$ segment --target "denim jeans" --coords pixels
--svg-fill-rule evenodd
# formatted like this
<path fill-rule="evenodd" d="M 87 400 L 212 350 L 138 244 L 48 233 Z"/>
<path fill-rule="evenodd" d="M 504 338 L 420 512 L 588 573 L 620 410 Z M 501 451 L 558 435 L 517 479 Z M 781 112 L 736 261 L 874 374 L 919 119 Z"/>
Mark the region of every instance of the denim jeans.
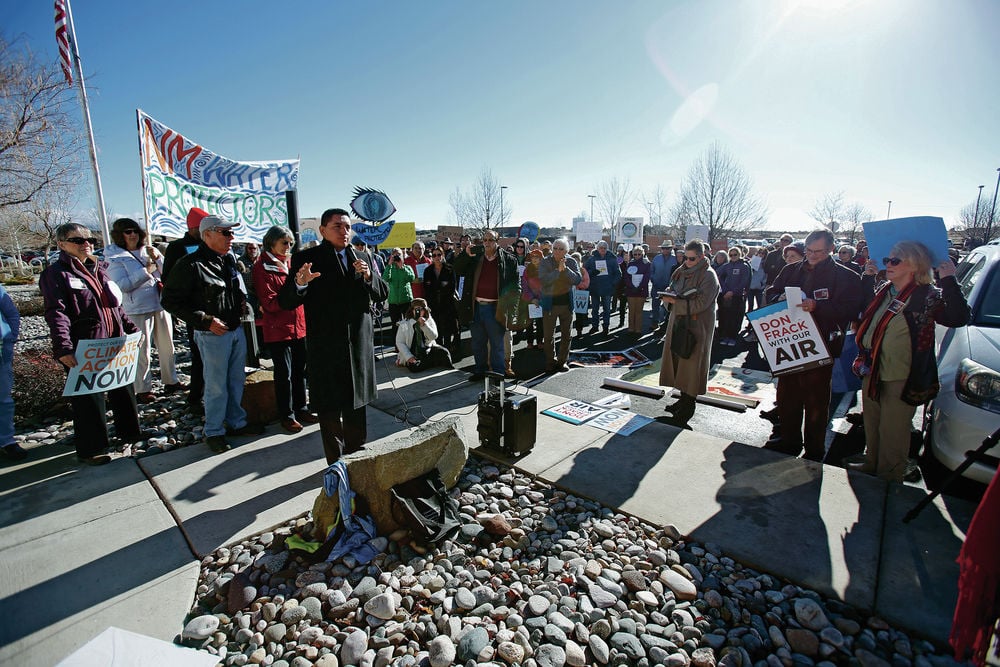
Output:
<path fill-rule="evenodd" d="M 504 344 L 504 337 L 505 329 L 496 319 L 496 303 L 482 303 L 476 302 L 473 321 L 470 326 L 472 349 L 475 361 L 473 372 L 477 374 L 483 374 L 490 371 L 501 374 L 505 373 Z"/>
<path fill-rule="evenodd" d="M 13 381 L 13 351 L 14 341 L 4 341 L 0 358 L 0 447 L 15 443 L 14 415 L 15 409 L 14 401 L 12 397 Z"/>
<path fill-rule="evenodd" d="M 220 335 L 216 335 L 208 331 L 195 331 L 194 336 L 203 360 L 205 419 L 204 433 L 206 437 L 226 434 L 225 425 L 237 430 L 247 424 L 247 414 L 241 406 L 241 402 L 246 378 L 244 368 L 246 353 L 246 342 L 242 328 Z"/>
<path fill-rule="evenodd" d="M 612 295 L 592 295 L 591 298 L 592 309 L 591 314 L 591 323 L 594 328 L 599 327 L 599 312 L 603 309 L 602 313 L 603 317 L 602 323 L 604 328 L 609 328 Z"/>

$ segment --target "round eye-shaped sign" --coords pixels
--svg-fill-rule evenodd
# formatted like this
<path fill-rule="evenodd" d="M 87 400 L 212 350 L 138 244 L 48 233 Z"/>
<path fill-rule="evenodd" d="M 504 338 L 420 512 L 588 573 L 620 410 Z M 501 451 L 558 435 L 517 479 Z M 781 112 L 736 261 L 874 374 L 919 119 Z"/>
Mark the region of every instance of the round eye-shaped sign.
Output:
<path fill-rule="evenodd" d="M 372 222 L 381 222 L 386 220 L 396 212 L 394 205 L 385 193 L 377 190 L 357 187 L 354 192 L 355 196 L 351 203 L 351 208 L 359 218 Z"/>
<path fill-rule="evenodd" d="M 638 267 L 634 266 L 630 266 L 627 270 L 628 273 L 633 275 L 637 273 L 638 271 Z"/>
<path fill-rule="evenodd" d="M 638 228 L 636 224 L 631 222 L 626 222 L 622 227 L 622 232 L 625 236 L 629 237 L 633 237 L 638 233 Z"/>

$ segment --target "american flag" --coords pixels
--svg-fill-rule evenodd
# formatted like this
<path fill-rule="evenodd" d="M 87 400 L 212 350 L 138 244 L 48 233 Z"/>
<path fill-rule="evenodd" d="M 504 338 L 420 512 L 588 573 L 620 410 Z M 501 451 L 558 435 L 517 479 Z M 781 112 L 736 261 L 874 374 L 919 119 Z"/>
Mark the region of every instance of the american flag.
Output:
<path fill-rule="evenodd" d="M 66 0 L 55 0 L 55 15 L 56 37 L 60 55 L 61 66 L 68 85 L 73 85 L 73 79 L 72 60 L 68 30 L 68 10 Z"/>

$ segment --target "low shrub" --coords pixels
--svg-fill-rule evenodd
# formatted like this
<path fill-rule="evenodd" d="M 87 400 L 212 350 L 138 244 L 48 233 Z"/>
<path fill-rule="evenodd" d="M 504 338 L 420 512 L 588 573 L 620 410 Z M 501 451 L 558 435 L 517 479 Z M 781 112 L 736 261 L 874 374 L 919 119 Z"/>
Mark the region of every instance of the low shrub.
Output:
<path fill-rule="evenodd" d="M 19 424 L 34 420 L 38 421 L 50 418 L 68 419 L 71 414 L 68 400 L 62 397 L 66 376 L 62 367 L 51 355 L 50 351 L 42 349 L 17 349 L 14 354 L 13 365 L 14 376 L 13 397 L 15 401 L 15 422 Z"/>
<path fill-rule="evenodd" d="M 0 283 L 7 285 L 20 285 L 33 284 L 36 280 L 34 276 L 30 275 L 6 273 L 0 273 Z"/>
<path fill-rule="evenodd" d="M 27 299 L 19 300 L 15 302 L 21 317 L 36 316 L 43 316 L 45 311 L 44 297 L 40 296 L 33 296 Z"/>

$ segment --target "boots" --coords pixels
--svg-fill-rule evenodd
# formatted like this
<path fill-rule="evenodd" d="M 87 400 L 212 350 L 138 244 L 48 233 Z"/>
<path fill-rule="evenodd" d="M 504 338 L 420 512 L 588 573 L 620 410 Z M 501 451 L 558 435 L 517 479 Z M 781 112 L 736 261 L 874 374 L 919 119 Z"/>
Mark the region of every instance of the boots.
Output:
<path fill-rule="evenodd" d="M 659 421 L 683 428 L 688 428 L 688 422 L 695 412 L 696 404 L 696 397 L 681 392 L 680 398 L 673 404 L 664 409 L 671 415 L 656 419 Z"/>
<path fill-rule="evenodd" d="M 511 361 L 509 358 L 505 360 L 505 378 L 512 379 L 516 378 L 516 375 L 512 369 L 511 365 Z"/>

